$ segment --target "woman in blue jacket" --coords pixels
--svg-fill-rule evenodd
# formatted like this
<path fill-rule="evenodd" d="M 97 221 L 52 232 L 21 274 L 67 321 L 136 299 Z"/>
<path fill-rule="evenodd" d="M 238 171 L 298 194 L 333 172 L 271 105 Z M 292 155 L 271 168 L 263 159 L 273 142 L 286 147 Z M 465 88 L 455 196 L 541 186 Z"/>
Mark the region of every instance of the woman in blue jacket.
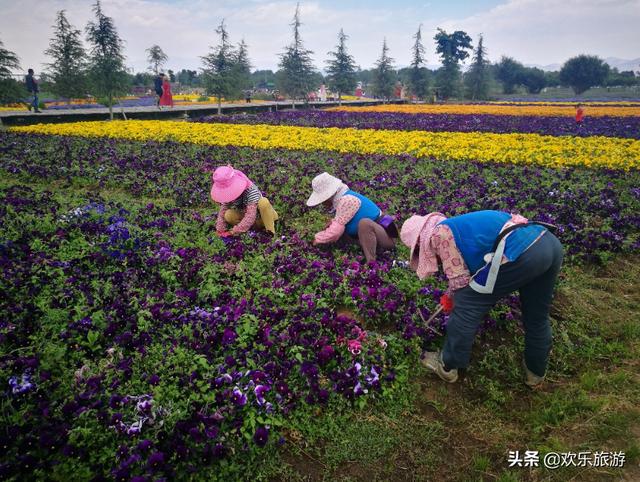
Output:
<path fill-rule="evenodd" d="M 522 321 L 525 331 L 524 367 L 526 385 L 533 387 L 542 383 L 545 374 L 552 342 L 549 314 L 554 288 L 563 259 L 563 249 L 558 239 L 541 224 L 530 223 L 523 216 L 488 210 L 468 213 L 450 218 L 436 212 L 423 217 L 414 215 L 403 224 L 400 235 L 402 242 L 411 249 L 410 265 L 421 279 L 438 272 L 438 260 L 449 281 L 448 296 L 453 299 L 453 307 L 448 321 L 445 342 L 441 352 L 427 352 L 423 364 L 447 382 L 455 382 L 458 378 L 458 370 L 468 367 L 474 337 L 484 316 L 500 298 L 519 290 L 522 309 Z"/>

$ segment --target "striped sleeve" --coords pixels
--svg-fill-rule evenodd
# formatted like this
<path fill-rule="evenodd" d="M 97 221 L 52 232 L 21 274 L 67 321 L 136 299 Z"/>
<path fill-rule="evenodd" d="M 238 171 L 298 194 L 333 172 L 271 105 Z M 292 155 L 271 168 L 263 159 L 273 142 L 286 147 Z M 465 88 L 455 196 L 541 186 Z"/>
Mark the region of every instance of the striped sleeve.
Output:
<path fill-rule="evenodd" d="M 251 184 L 244 192 L 242 196 L 242 201 L 245 207 L 251 204 L 254 204 L 258 202 L 262 196 L 261 191 L 254 185 L 256 184 Z"/>

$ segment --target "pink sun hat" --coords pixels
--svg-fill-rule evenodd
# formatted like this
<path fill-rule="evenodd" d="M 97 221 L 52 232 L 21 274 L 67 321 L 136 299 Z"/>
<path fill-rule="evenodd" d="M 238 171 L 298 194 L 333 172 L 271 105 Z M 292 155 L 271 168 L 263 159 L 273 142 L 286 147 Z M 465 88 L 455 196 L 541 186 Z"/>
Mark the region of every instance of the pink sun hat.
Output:
<path fill-rule="evenodd" d="M 413 215 L 403 223 L 401 230 L 400 237 L 403 243 L 410 248 L 409 265 L 412 270 L 416 271 L 417 276 L 422 279 L 438 271 L 438 267 L 436 255 L 430 248 L 430 239 L 437 224 L 447 219 L 442 213 L 434 212 L 425 216 Z M 414 252 L 418 246 L 420 242 L 418 253 Z"/>
<path fill-rule="evenodd" d="M 224 203 L 230 202 L 238 198 L 251 184 L 251 182 L 244 173 L 229 165 L 219 167 L 215 170 L 212 176 L 213 184 L 211 190 L 211 197 L 215 202 Z"/>

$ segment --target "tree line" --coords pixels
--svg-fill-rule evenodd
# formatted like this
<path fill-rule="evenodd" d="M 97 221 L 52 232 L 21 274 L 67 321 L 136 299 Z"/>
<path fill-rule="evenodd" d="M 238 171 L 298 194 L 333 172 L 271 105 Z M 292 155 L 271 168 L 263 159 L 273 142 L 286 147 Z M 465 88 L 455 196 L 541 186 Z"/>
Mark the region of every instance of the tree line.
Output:
<path fill-rule="evenodd" d="M 209 48 L 209 53 L 201 57 L 202 65 L 200 71 L 184 69 L 178 72 L 167 71 L 171 81 L 187 86 L 204 88 L 206 93 L 217 97 L 219 109 L 223 98 L 240 98 L 246 90 L 258 88 L 277 89 L 293 101 L 303 99 L 323 82 L 341 100 L 342 94 L 352 94 L 357 83 L 362 82 L 370 95 L 384 99 L 394 98 L 399 83 L 404 87 L 408 95 L 418 100 L 459 98 L 464 97 L 474 100 L 488 100 L 491 86 L 498 82 L 505 94 L 511 94 L 521 87 L 531 94 L 538 94 L 546 86 L 569 85 L 578 96 L 592 86 L 623 85 L 638 85 L 639 79 L 632 71 L 617 72 L 596 56 L 582 55 L 569 59 L 558 72 L 546 72 L 534 67 L 527 67 L 512 58 L 503 56 L 498 63 L 490 64 L 481 34 L 474 48 L 470 35 L 463 31 L 447 32 L 439 28 L 433 38 L 442 67 L 434 71 L 427 68 L 421 24 L 414 36 L 409 67 L 396 69 L 385 38 L 379 56 L 372 69 L 361 70 L 347 49 L 348 36 L 340 29 L 335 49 L 329 52 L 324 75 L 313 65 L 313 52 L 306 48 L 302 39 L 299 3 L 291 24 L 293 39 L 279 56 L 278 71 L 262 70 L 252 72 L 248 49 L 244 39 L 235 46 L 231 41 L 224 20 L 217 26 L 218 44 Z M 111 108 L 118 97 L 127 93 L 132 85 L 148 86 L 169 59 L 158 44 L 146 50 L 150 73 L 131 74 L 125 66 L 124 43 L 117 32 L 113 19 L 105 14 L 98 0 L 93 7 L 94 18 L 84 29 L 89 49 L 84 48 L 81 31 L 69 24 L 64 10 L 57 13 L 49 46 L 44 52 L 52 61 L 46 64 L 45 79 L 51 92 L 63 98 L 78 98 L 90 94 Z M 5 49 L 0 39 L 0 103 L 10 103 L 25 96 L 21 83 L 11 78 L 11 70 L 20 68 L 18 57 L 12 51 Z M 462 73 L 461 64 L 471 56 L 471 63 L 466 72 Z"/>

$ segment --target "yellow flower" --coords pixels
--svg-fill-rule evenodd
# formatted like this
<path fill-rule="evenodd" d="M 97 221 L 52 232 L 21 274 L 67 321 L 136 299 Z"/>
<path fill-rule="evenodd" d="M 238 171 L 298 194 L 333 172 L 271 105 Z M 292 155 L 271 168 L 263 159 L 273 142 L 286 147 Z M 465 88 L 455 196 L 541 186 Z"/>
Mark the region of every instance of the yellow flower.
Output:
<path fill-rule="evenodd" d="M 640 140 L 593 136 L 595 137 L 544 136 L 536 134 L 509 134 L 446 132 L 402 131 L 342 128 L 322 128 L 289 126 L 194 123 L 171 121 L 129 121 L 82 122 L 63 124 L 43 124 L 10 128 L 14 132 L 91 137 L 108 137 L 143 141 L 147 140 L 170 141 L 208 145 L 230 145 L 264 149 L 280 148 L 305 151 L 331 150 L 343 153 L 378 154 L 394 155 L 407 154 L 421 158 L 448 159 L 462 161 L 470 160 L 524 164 L 534 164 L 554 167 L 575 166 L 621 169 L 627 170 L 640 168 Z"/>

